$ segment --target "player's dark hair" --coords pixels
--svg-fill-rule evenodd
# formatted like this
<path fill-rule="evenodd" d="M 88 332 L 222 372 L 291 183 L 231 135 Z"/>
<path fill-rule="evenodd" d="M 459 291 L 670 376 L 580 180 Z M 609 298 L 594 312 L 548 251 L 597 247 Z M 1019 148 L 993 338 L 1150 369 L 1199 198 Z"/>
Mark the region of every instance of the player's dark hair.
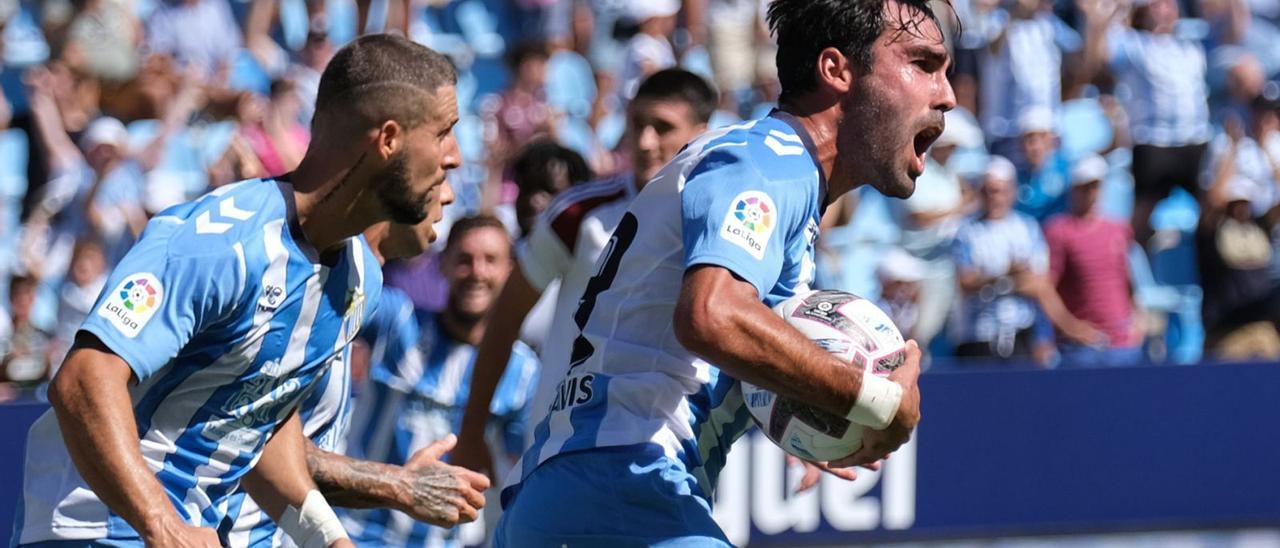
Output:
<path fill-rule="evenodd" d="M 454 222 L 450 228 L 444 249 L 446 253 L 451 249 L 454 248 L 461 239 L 469 233 L 480 229 L 489 228 L 497 229 L 504 234 L 508 234 L 507 228 L 497 217 L 487 214 L 479 214 L 462 218 Z"/>
<path fill-rule="evenodd" d="M 402 37 L 388 34 L 371 34 L 358 38 L 337 52 L 324 70 L 319 84 L 313 128 L 315 134 L 334 121 L 346 122 L 335 125 L 335 130 L 342 131 L 355 125 L 362 128 L 374 127 L 392 119 L 407 129 L 412 129 L 425 121 L 431 102 L 422 100 L 424 96 L 433 97 L 441 87 L 456 85 L 457 75 L 454 66 L 444 55 Z"/>
<path fill-rule="evenodd" d="M 677 68 L 671 68 L 655 72 L 643 81 L 636 92 L 635 99 L 682 101 L 690 106 L 699 122 L 703 124 L 708 123 L 718 103 L 718 96 L 713 87 L 703 78 L 689 71 Z"/>
<path fill-rule="evenodd" d="M 591 180 L 594 175 L 584 159 L 576 152 L 549 139 L 538 139 L 525 146 L 517 155 L 512 164 L 512 179 L 522 193 L 544 191 L 553 194 L 564 188 Z"/>
<path fill-rule="evenodd" d="M 10 295 L 12 296 L 17 290 L 24 289 L 29 289 L 34 291 L 38 283 L 37 279 L 32 275 L 28 274 L 15 274 L 10 276 L 9 281 Z"/>
<path fill-rule="evenodd" d="M 528 40 L 519 43 L 509 49 L 505 57 L 505 60 L 510 70 L 514 72 L 525 62 L 531 59 L 541 59 L 545 60 L 549 59 L 551 54 L 548 46 L 544 41 L 532 40 Z"/>
<path fill-rule="evenodd" d="M 817 88 L 817 60 L 821 50 L 834 47 L 846 56 L 861 70 L 868 70 L 874 62 L 872 52 L 875 41 L 892 25 L 897 33 L 920 34 L 919 26 L 925 19 L 908 15 L 891 22 L 887 16 L 886 4 L 890 0 L 775 0 L 768 6 L 767 19 L 778 45 L 776 62 L 781 90 L 780 103 Z M 928 0 L 897 0 L 902 5 L 925 15 L 928 20 L 938 22 Z"/>

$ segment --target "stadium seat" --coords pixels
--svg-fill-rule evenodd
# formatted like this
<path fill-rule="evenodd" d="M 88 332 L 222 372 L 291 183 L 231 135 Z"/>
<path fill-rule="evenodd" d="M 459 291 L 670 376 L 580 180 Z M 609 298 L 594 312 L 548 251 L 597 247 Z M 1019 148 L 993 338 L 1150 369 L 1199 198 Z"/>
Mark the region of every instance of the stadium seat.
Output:
<path fill-rule="evenodd" d="M 465 163 L 480 162 L 485 161 L 485 145 L 483 139 L 483 126 L 479 116 L 463 114 L 454 129 L 454 134 L 457 141 Z"/>
<path fill-rule="evenodd" d="M 270 93 L 271 77 L 261 66 L 255 57 L 246 49 L 239 49 L 232 59 L 227 84 L 230 89 L 238 91 L 246 91 L 265 96 Z"/>
<path fill-rule="evenodd" d="M 1163 231 L 1192 232 L 1196 229 L 1199 219 L 1199 206 L 1194 197 L 1183 189 L 1177 187 L 1168 197 L 1158 203 L 1151 214 L 1150 225 L 1155 232 Z"/>
<path fill-rule="evenodd" d="M 560 120 L 556 133 L 559 142 L 566 147 L 573 150 L 589 161 L 594 156 L 599 146 L 594 132 L 590 126 L 583 120 L 569 117 L 565 117 Z"/>
<path fill-rule="evenodd" d="M 305 0 L 279 0 L 279 22 L 284 45 L 288 50 L 298 51 L 304 46 L 310 27 L 309 16 Z"/>
<path fill-rule="evenodd" d="M 1062 150 L 1067 157 L 1073 160 L 1089 153 L 1100 153 L 1112 142 L 1112 129 L 1100 103 L 1094 98 L 1081 98 L 1062 103 L 1059 118 L 1059 134 Z"/>
<path fill-rule="evenodd" d="M 613 150 L 618 145 L 625 133 L 626 129 L 626 124 L 625 115 L 618 110 L 607 115 L 597 124 L 596 131 L 597 138 L 603 147 L 609 150 Z"/>
<path fill-rule="evenodd" d="M 1151 280 L 1158 286 L 1165 288 L 1162 302 L 1156 302 L 1152 304 L 1164 304 L 1168 317 L 1165 341 L 1168 349 L 1167 361 L 1179 364 L 1195 363 L 1201 358 L 1204 339 L 1204 331 L 1201 319 L 1201 305 L 1203 293 L 1198 281 L 1197 259 L 1195 250 L 1194 233 L 1169 230 L 1159 231 L 1152 239 L 1150 253 Z M 1159 299 L 1148 295 L 1154 301 Z"/>
<path fill-rule="evenodd" d="M 22 202 L 28 187 L 27 175 L 28 141 L 26 133 L 18 129 L 10 129 L 0 132 L 0 264 L 11 265 L 16 262 L 16 251 Z M 6 267 L 0 274 L 8 274 Z"/>
<path fill-rule="evenodd" d="M 455 13 L 456 21 L 467 41 L 479 56 L 493 57 L 501 55 L 507 46 L 503 37 L 498 32 L 498 21 L 483 3 L 477 0 L 465 0 L 457 5 Z"/>
<path fill-rule="evenodd" d="M 868 298 L 876 298 L 879 293 L 879 284 L 875 274 L 879 258 L 900 239 L 900 231 L 890 216 L 887 199 L 870 187 L 863 187 L 859 192 L 859 202 L 851 221 L 846 225 L 825 230 L 822 237 L 822 248 L 817 257 L 817 273 L 816 287 L 843 290 Z"/>
<path fill-rule="evenodd" d="M 4 42 L 2 50 L 4 65 L 23 67 L 45 62 L 49 58 L 50 48 L 41 31 L 32 7 L 23 5 L 19 11 L 11 20 L 7 22 L 0 37 Z"/>
<path fill-rule="evenodd" d="M 591 109 L 597 93 L 593 72 L 588 61 L 576 52 L 563 49 L 552 56 L 547 66 L 547 78 L 546 93 L 549 104 L 570 116 L 584 119 L 591 115 Z"/>
<path fill-rule="evenodd" d="M 1132 217 L 1134 198 L 1134 185 L 1130 168 L 1131 158 L 1131 152 L 1127 149 L 1119 148 L 1105 155 L 1109 165 L 1108 173 L 1102 185 L 1099 207 L 1103 216 L 1128 223 Z"/>
<path fill-rule="evenodd" d="M 708 50 L 704 47 L 698 46 L 690 49 L 684 54 L 680 60 L 680 67 L 705 79 L 709 82 L 716 82 L 715 77 L 712 69 L 711 58 Z"/>
<path fill-rule="evenodd" d="M 1159 315 L 1163 320 L 1165 335 L 1163 340 L 1156 341 L 1148 347 L 1148 355 L 1156 360 L 1182 365 L 1196 363 L 1201 357 L 1204 336 L 1200 316 L 1202 292 L 1199 286 L 1192 284 L 1173 285 L 1160 283 L 1153 271 L 1144 249 L 1134 243 L 1129 252 L 1129 267 L 1135 302 L 1145 311 Z M 1162 264 L 1168 257 L 1161 257 Z"/>
<path fill-rule="evenodd" d="M 208 184 L 206 158 L 218 159 L 213 153 L 221 140 L 223 151 L 231 136 L 229 130 L 233 132 L 234 126 L 216 125 L 212 128 L 205 126 L 189 127 L 171 137 L 160 161 L 148 176 L 148 194 L 153 185 L 161 184 L 167 189 L 172 189 L 172 185 L 180 185 L 181 193 L 175 193 L 169 190 L 154 197 L 156 204 L 171 202 L 171 198 L 164 197 L 180 194 L 186 199 L 192 198 L 204 192 Z M 139 120 L 128 124 L 130 147 L 136 151 L 146 146 L 155 136 L 159 128 L 159 120 Z M 214 142 L 206 144 L 211 138 Z"/>

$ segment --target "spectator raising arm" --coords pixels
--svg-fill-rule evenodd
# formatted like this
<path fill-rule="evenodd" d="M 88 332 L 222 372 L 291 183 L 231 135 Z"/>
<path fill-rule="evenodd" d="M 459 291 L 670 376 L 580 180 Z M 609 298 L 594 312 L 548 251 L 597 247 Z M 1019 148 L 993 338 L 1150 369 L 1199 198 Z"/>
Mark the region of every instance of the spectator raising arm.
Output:
<path fill-rule="evenodd" d="M 1078 0 L 1076 4 L 1077 8 L 1084 17 L 1085 36 L 1079 80 L 1083 82 L 1091 81 L 1106 66 L 1109 56 L 1108 34 L 1120 14 L 1120 6 L 1116 0 Z"/>
<path fill-rule="evenodd" d="M 156 135 L 136 157 L 144 172 L 149 172 L 160 164 L 170 140 L 176 134 L 182 130 L 203 99 L 204 95 L 200 83 L 200 77 L 197 72 L 189 71 L 184 74 L 178 91 L 168 104 Z"/>
<path fill-rule="evenodd" d="M 40 143 L 49 156 L 48 167 L 51 174 L 63 173 L 84 164 L 84 156 L 67 133 L 55 98 L 56 88 L 53 74 L 43 67 L 29 69 L 24 80 L 29 90 L 29 100 L 31 113 L 37 128 L 37 137 Z"/>

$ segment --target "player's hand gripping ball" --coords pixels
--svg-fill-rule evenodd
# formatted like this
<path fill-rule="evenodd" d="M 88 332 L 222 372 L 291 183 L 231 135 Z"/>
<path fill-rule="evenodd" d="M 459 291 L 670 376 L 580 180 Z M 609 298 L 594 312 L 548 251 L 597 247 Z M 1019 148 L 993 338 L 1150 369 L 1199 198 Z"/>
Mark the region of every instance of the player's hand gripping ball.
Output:
<path fill-rule="evenodd" d="M 855 295 L 839 291 L 823 290 L 799 294 L 778 304 L 773 311 L 819 346 L 854 367 L 861 369 L 867 374 L 886 376 L 905 362 L 905 342 L 900 332 L 887 315 L 871 302 Z M 847 419 L 787 398 L 782 398 L 765 389 L 743 382 L 742 391 L 749 411 L 766 436 L 788 453 L 812 461 L 834 461 L 851 455 L 860 449 L 865 427 Z"/>

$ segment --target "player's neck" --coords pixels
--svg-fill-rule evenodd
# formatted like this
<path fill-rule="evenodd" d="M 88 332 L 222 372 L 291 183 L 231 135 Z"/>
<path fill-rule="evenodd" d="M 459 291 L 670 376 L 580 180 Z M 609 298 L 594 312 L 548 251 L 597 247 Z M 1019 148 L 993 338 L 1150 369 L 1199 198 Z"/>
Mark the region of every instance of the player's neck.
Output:
<path fill-rule="evenodd" d="M 484 336 L 485 324 L 484 319 L 472 320 L 463 317 L 447 307 L 441 313 L 440 318 L 441 324 L 448 335 L 455 340 L 474 346 L 478 346 Z"/>
<path fill-rule="evenodd" d="M 384 220 L 369 187 L 363 157 L 353 157 L 350 152 L 333 154 L 328 150 L 313 147 L 290 177 L 294 192 L 294 200 L 299 224 L 308 242 L 317 249 L 323 251 L 339 244 L 344 240 L 360 233 L 375 223 Z"/>
<path fill-rule="evenodd" d="M 814 144 L 818 162 L 828 183 L 828 199 L 833 200 L 852 189 L 852 186 L 845 183 L 835 173 L 836 151 L 836 141 L 839 116 L 838 110 L 834 107 L 815 110 L 789 103 L 782 105 L 781 110 L 790 114 L 801 124 Z"/>

